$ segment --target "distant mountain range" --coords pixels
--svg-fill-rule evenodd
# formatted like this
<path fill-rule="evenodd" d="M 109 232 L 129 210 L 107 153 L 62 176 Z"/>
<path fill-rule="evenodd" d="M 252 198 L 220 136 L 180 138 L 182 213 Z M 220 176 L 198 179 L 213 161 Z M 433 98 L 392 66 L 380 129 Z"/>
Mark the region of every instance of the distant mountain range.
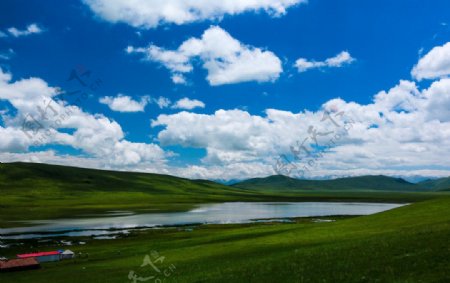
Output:
<path fill-rule="evenodd" d="M 430 179 L 416 183 L 407 182 L 403 179 L 380 175 L 374 175 L 340 178 L 328 180 L 315 180 L 297 179 L 281 175 L 275 175 L 263 178 L 254 178 L 233 184 L 232 186 L 237 188 L 253 190 L 266 190 L 270 191 L 281 190 L 285 191 L 314 190 L 340 190 L 359 191 L 363 190 L 374 191 L 438 191 L 450 190 L 450 177 L 431 180 Z"/>
<path fill-rule="evenodd" d="M 24 191 L 42 188 L 47 191 L 51 188 L 66 188 L 72 191 L 120 191 L 151 192 L 165 195 L 186 194 L 196 196 L 207 194 L 219 195 L 245 195 L 250 189 L 253 193 L 260 192 L 302 191 L 323 190 L 374 191 L 397 191 L 401 192 L 414 191 L 450 191 L 450 177 L 437 179 L 429 179 L 416 183 L 412 183 L 400 178 L 389 177 L 381 175 L 352 177 L 323 180 L 315 180 L 297 179 L 281 175 L 276 175 L 263 178 L 254 178 L 231 184 L 231 182 L 226 184 L 205 180 L 193 180 L 166 175 L 145 173 L 110 171 L 44 164 L 16 162 L 18 163 L 0 163 L 0 190 L 5 192 L 15 188 Z"/>

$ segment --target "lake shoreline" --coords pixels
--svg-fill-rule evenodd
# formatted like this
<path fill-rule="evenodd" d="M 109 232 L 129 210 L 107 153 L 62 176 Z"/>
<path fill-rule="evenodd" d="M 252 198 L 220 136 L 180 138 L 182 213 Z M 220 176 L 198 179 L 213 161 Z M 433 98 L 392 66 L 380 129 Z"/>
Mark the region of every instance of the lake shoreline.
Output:
<path fill-rule="evenodd" d="M 25 238 L 42 238 L 56 236 L 90 236 L 113 235 L 121 231 L 125 233 L 133 229 L 138 229 L 178 227 L 207 224 L 237 224 L 261 222 L 287 222 L 291 219 L 301 218 L 363 215 L 368 215 L 407 205 L 396 203 L 372 203 L 350 202 L 226 202 L 218 204 L 204 204 L 185 212 L 131 214 L 127 212 L 120 214 L 115 213 L 116 216 L 108 216 L 100 217 L 96 215 L 91 218 L 45 220 L 29 222 L 37 225 L 0 229 L 0 239 Z"/>

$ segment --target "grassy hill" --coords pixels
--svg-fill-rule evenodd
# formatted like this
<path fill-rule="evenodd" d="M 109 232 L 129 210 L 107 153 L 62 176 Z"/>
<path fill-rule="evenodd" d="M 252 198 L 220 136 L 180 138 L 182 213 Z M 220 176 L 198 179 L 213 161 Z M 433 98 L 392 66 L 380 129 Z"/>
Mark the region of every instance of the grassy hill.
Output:
<path fill-rule="evenodd" d="M 296 191 L 307 190 L 338 190 L 361 191 L 386 191 L 409 192 L 416 192 L 437 190 L 434 184 L 432 186 L 426 183 L 419 185 L 408 182 L 402 179 L 379 175 L 375 176 L 360 176 L 356 177 L 340 178 L 329 180 L 312 180 L 296 179 L 281 175 L 276 175 L 263 178 L 256 178 L 237 183 L 232 186 L 239 188 L 253 190 L 260 190 L 281 191 L 292 190 Z"/>
<path fill-rule="evenodd" d="M 192 180 L 165 175 L 141 173 L 108 171 L 42 164 L 26 163 L 8 163 L 0 165 L 0 225 L 7 220 L 15 220 L 64 217 L 113 210 L 172 211 L 181 211 L 192 207 L 196 203 L 227 201 L 238 199 L 255 199 L 255 193 L 203 180 Z"/>
<path fill-rule="evenodd" d="M 0 227 L 10 227 L 18 224 L 11 221 L 73 217 L 116 210 L 127 210 L 137 212 L 185 211 L 201 203 L 207 203 L 231 201 L 375 201 L 411 202 L 436 197 L 436 195 L 417 193 L 404 194 L 414 185 L 400 179 L 378 176 L 326 181 L 312 181 L 292 179 L 284 176 L 274 176 L 263 179 L 254 179 L 232 186 L 228 186 L 205 180 L 191 180 L 167 175 L 99 170 L 43 164 L 25 163 L 8 163 L 0 165 Z M 382 190 L 397 188 L 397 193 L 381 191 Z"/>
<path fill-rule="evenodd" d="M 110 192 L 149 192 L 157 194 L 185 195 L 193 194 L 197 195 L 208 194 L 241 194 L 245 192 L 213 182 L 205 180 L 193 180 L 166 175 L 147 173 L 113 171 L 90 169 L 74 167 L 32 163 L 8 163 L 0 164 L 0 191 L 5 192 L 13 190 L 22 192 L 39 190 L 43 193 L 52 188 L 66 189 L 68 193 L 83 192 L 95 192 L 99 191 Z"/>
<path fill-rule="evenodd" d="M 445 177 L 447 178 L 442 178 L 430 180 L 426 180 L 419 183 L 417 184 L 420 186 L 424 188 L 429 188 L 434 191 L 450 191 L 450 177 Z"/>

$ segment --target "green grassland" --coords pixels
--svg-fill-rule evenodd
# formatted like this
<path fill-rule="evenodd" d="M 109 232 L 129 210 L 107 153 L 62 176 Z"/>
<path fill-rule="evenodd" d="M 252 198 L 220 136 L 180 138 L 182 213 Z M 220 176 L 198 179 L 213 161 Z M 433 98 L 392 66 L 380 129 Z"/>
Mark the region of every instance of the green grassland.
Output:
<path fill-rule="evenodd" d="M 49 218 L 72 217 L 115 210 L 130 210 L 135 212 L 184 211 L 200 203 L 234 201 L 340 201 L 407 202 L 412 204 L 374 215 L 355 217 L 332 217 L 336 222 L 317 223 L 307 218 L 299 219 L 294 223 L 268 223 L 233 225 L 207 225 L 158 229 L 138 230 L 114 240 L 97 240 L 91 237 L 69 238 L 77 243 L 69 248 L 82 255 L 75 259 L 43 264 L 42 269 L 22 272 L 0 273 L 0 282 L 84 282 L 134 282 L 127 277 L 131 270 L 143 278 L 156 277 L 145 282 L 199 282 L 450 282 L 450 192 L 446 191 L 448 179 L 428 180 L 418 184 L 412 184 L 400 179 L 378 176 L 370 176 L 322 181 L 297 180 L 280 176 L 249 180 L 233 186 L 227 186 L 204 180 L 191 180 L 164 175 L 96 170 L 40 164 L 13 163 L 0 165 L 0 228 L 24 224 L 13 221 Z M 0 249 L 0 256 L 14 257 L 17 253 L 58 249 L 63 247 L 55 241 L 22 240 L 22 244 Z M 157 264 L 162 273 L 158 273 L 149 266 L 141 267 L 145 256 L 155 250 L 165 259 Z"/>
<path fill-rule="evenodd" d="M 365 182 L 360 182 L 361 189 L 356 190 L 340 190 L 328 187 L 313 189 L 284 190 L 280 188 L 276 190 L 268 188 L 252 189 L 227 186 L 210 181 L 185 179 L 166 175 L 96 170 L 43 164 L 21 163 L 0 164 L 0 228 L 11 227 L 19 224 L 12 221 L 75 217 L 95 213 L 101 213 L 114 210 L 127 210 L 137 212 L 178 211 L 185 211 L 201 203 L 206 203 L 230 201 L 376 201 L 411 202 L 438 197 L 443 193 L 416 190 L 406 191 L 402 189 L 390 192 L 378 190 L 369 190 L 363 186 Z M 391 188 L 393 184 L 386 182 L 377 181 L 377 187 L 385 186 Z M 403 189 L 404 182 L 399 181 Z"/>
<path fill-rule="evenodd" d="M 239 189 L 232 188 L 212 182 L 201 180 L 191 180 L 165 175 L 107 171 L 41 164 L 12 163 L 0 165 L 0 227 L 9 225 L 7 221 L 78 216 L 82 214 L 98 213 L 112 210 L 155 211 L 179 211 L 186 210 L 197 203 L 225 201 L 231 201 L 237 199 L 253 199 L 256 194 Z"/>
<path fill-rule="evenodd" d="M 348 218 L 337 217 L 335 222 L 325 223 L 314 223 L 305 219 L 292 224 L 214 225 L 199 226 L 192 231 L 176 228 L 136 232 L 124 238 L 113 240 L 99 240 L 87 239 L 87 244 L 70 246 L 72 250 L 90 256 L 54 263 L 46 263 L 41 270 L 0 274 L 0 282 L 68 282 L 133 282 L 127 278 L 131 270 L 144 277 L 158 274 L 149 266 L 140 267 L 146 254 L 155 251 L 166 258 L 157 264 L 161 271 L 170 269 L 170 276 L 158 275 L 165 282 L 356 282 L 450 282 L 450 196 L 442 195 L 434 199 L 415 203 L 399 208 L 374 215 Z M 29 244 L 4 251 L 9 254 L 30 250 Z M 42 251 L 60 247 L 51 245 L 39 247 Z M 150 280 L 145 282 L 158 282 Z"/>

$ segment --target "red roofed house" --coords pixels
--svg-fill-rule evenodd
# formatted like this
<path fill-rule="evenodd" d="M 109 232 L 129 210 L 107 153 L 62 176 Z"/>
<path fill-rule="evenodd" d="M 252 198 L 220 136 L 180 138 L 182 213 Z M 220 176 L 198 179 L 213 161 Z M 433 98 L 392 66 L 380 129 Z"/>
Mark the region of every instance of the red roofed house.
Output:
<path fill-rule="evenodd" d="M 20 254 L 16 256 L 20 259 L 31 258 L 36 258 L 36 260 L 40 263 L 44 262 L 59 261 L 61 257 L 59 251 L 51 251 L 49 252 L 43 252 L 24 254 Z"/>
<path fill-rule="evenodd" d="M 31 257 L 32 258 L 17 259 L 13 259 L 5 261 L 0 261 L 0 272 L 13 271 L 25 270 L 36 269 L 40 268 L 40 264 L 39 263 L 36 259 Z"/>

